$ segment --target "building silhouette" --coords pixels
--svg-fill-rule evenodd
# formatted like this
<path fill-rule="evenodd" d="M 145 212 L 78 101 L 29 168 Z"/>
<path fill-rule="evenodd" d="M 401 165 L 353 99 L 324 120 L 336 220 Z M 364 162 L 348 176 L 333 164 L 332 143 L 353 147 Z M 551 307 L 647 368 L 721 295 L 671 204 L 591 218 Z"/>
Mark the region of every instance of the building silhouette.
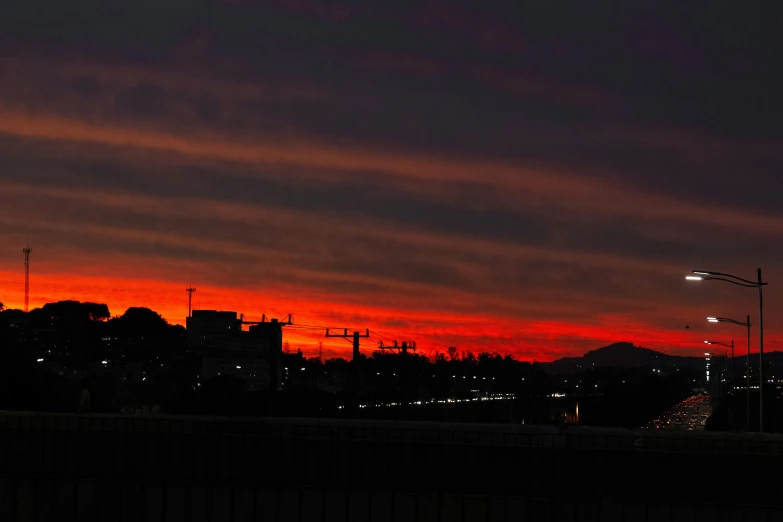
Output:
<path fill-rule="evenodd" d="M 262 322 L 247 322 L 235 312 L 208 310 L 193 310 L 191 317 L 187 318 L 187 326 L 186 343 L 189 349 L 196 351 L 202 356 L 202 370 L 200 378 L 202 382 L 215 377 L 228 375 L 237 377 L 243 381 L 247 390 L 253 391 L 270 389 L 279 389 L 281 380 L 280 367 L 280 359 L 282 351 L 282 323 L 275 319 Z"/>

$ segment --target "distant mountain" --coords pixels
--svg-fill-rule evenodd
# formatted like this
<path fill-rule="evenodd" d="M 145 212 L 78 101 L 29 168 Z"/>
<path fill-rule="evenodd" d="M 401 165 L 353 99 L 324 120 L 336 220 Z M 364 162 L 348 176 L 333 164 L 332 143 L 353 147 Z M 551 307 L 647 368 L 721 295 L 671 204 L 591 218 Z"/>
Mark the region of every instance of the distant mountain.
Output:
<path fill-rule="evenodd" d="M 619 342 L 588 352 L 580 357 L 566 357 L 547 363 L 540 364 L 545 371 L 554 375 L 573 374 L 596 368 L 616 367 L 623 368 L 643 368 L 658 369 L 664 372 L 687 368 L 699 370 L 705 369 L 705 358 L 701 356 L 676 356 L 637 346 L 627 342 Z M 783 352 L 765 352 L 765 372 L 769 372 L 770 378 L 775 379 L 783 378 Z M 746 355 L 741 348 L 736 348 L 735 353 L 735 362 L 738 371 L 744 367 Z M 757 369 L 758 361 L 757 347 L 751 355 L 751 366 Z"/>
<path fill-rule="evenodd" d="M 677 362 L 681 363 L 688 359 L 699 360 L 697 358 L 672 356 L 646 348 L 635 346 L 631 343 L 621 342 L 587 352 L 583 357 L 565 357 L 542 365 L 546 371 L 553 374 L 576 373 L 594 368 L 611 367 L 631 368 L 638 367 L 657 367 L 666 368 Z"/>

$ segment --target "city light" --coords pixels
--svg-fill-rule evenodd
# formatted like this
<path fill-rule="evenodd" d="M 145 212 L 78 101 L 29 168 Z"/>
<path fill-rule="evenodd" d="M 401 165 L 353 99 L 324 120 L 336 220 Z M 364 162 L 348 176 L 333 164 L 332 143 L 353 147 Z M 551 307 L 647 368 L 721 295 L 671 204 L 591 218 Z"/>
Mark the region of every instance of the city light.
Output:
<path fill-rule="evenodd" d="M 704 425 L 706 421 L 712 413 L 709 396 L 705 394 L 699 394 L 691 397 L 683 401 L 647 425 L 642 427 L 648 429 L 681 430 L 687 431 L 704 430 Z"/>
<path fill-rule="evenodd" d="M 467 403 L 481 401 L 512 400 L 517 397 L 513 394 L 491 394 L 480 397 L 457 399 L 453 398 L 439 399 L 433 398 L 427 401 L 420 401 L 420 400 L 404 403 L 390 402 L 392 403 L 368 404 L 360 404 L 358 408 L 377 408 L 388 407 L 411 406 L 424 406 L 434 404 Z M 558 398 L 568 396 L 565 394 L 555 393 L 551 395 L 546 396 Z M 345 409 L 345 405 L 339 405 L 336 409 Z"/>

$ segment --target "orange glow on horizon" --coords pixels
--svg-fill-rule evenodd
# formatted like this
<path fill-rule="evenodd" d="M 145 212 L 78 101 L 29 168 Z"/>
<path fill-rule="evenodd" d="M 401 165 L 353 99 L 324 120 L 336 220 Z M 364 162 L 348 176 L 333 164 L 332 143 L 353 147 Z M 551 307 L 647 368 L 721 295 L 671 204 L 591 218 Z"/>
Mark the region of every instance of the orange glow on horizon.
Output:
<path fill-rule="evenodd" d="M 576 356 L 615 342 L 628 342 L 672 354 L 690 355 L 699 352 L 698 344 L 683 332 L 659 330 L 640 324 L 631 324 L 619 317 L 605 317 L 596 324 L 588 325 L 556 321 L 527 322 L 516 319 L 432 312 L 424 313 L 287 296 L 277 291 L 210 287 L 193 284 L 198 288 L 192 304 L 194 309 L 229 310 L 244 314 L 247 320 L 260 320 L 262 315 L 283 320 L 290 312 L 294 318 L 294 325 L 285 329 L 284 339 L 293 351 L 300 348 L 307 357 L 317 356 L 319 340 L 324 342 L 324 357 L 350 357 L 351 343 L 324 338 L 325 328 L 356 330 L 371 329 L 371 339 L 362 339 L 362 352 L 369 353 L 375 349 L 379 340 L 416 341 L 422 355 L 444 352 L 450 346 L 457 346 L 460 351 L 486 351 L 512 355 L 522 360 L 550 361 L 565 356 Z M 30 309 L 61 300 L 93 301 L 107 304 L 112 315 L 120 315 L 131 306 L 145 306 L 158 312 L 172 324 L 184 325 L 187 312 L 187 285 L 151 279 L 125 279 L 77 275 L 35 274 L 31 279 Z M 22 309 L 22 291 L 11 292 L 13 286 L 22 284 L 22 274 L 0 272 L 0 288 L 7 297 L 4 302 L 7 308 Z"/>

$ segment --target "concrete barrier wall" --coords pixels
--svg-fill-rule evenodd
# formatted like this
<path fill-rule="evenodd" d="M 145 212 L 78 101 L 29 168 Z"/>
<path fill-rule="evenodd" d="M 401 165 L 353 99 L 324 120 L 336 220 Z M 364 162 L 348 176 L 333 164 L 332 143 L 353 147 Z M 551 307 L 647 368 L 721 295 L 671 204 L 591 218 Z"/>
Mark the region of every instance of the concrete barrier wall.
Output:
<path fill-rule="evenodd" d="M 444 521 L 467 522 L 556 521 L 588 522 L 653 521 L 690 522 L 705 521 L 748 522 L 780 520 L 783 514 L 777 507 L 700 502 L 672 503 L 649 499 L 644 502 L 619 499 L 593 499 L 543 498 L 430 491 L 321 488 L 270 488 L 209 484 L 171 484 L 101 481 L 77 481 L 22 478 L 1 478 L 0 483 L 0 519 L 4 521 L 125 522 L 206 522 L 219 521 L 254 522 L 258 521 L 303 522 L 439 522 Z"/>
<path fill-rule="evenodd" d="M 777 479 L 744 481 L 737 477 L 771 476 L 781 463 L 781 437 L 722 435 L 703 433 L 646 433 L 622 430 L 558 429 L 545 427 L 286 419 L 244 419 L 23 414 L 0 413 L 0 475 L 3 481 L 0 520 L 49 520 L 53 511 L 63 520 L 408 520 L 462 520 L 462 512 L 470 520 L 696 520 L 716 513 L 728 521 L 738 514 L 749 520 L 756 514 L 778 513 L 782 503 Z"/>

